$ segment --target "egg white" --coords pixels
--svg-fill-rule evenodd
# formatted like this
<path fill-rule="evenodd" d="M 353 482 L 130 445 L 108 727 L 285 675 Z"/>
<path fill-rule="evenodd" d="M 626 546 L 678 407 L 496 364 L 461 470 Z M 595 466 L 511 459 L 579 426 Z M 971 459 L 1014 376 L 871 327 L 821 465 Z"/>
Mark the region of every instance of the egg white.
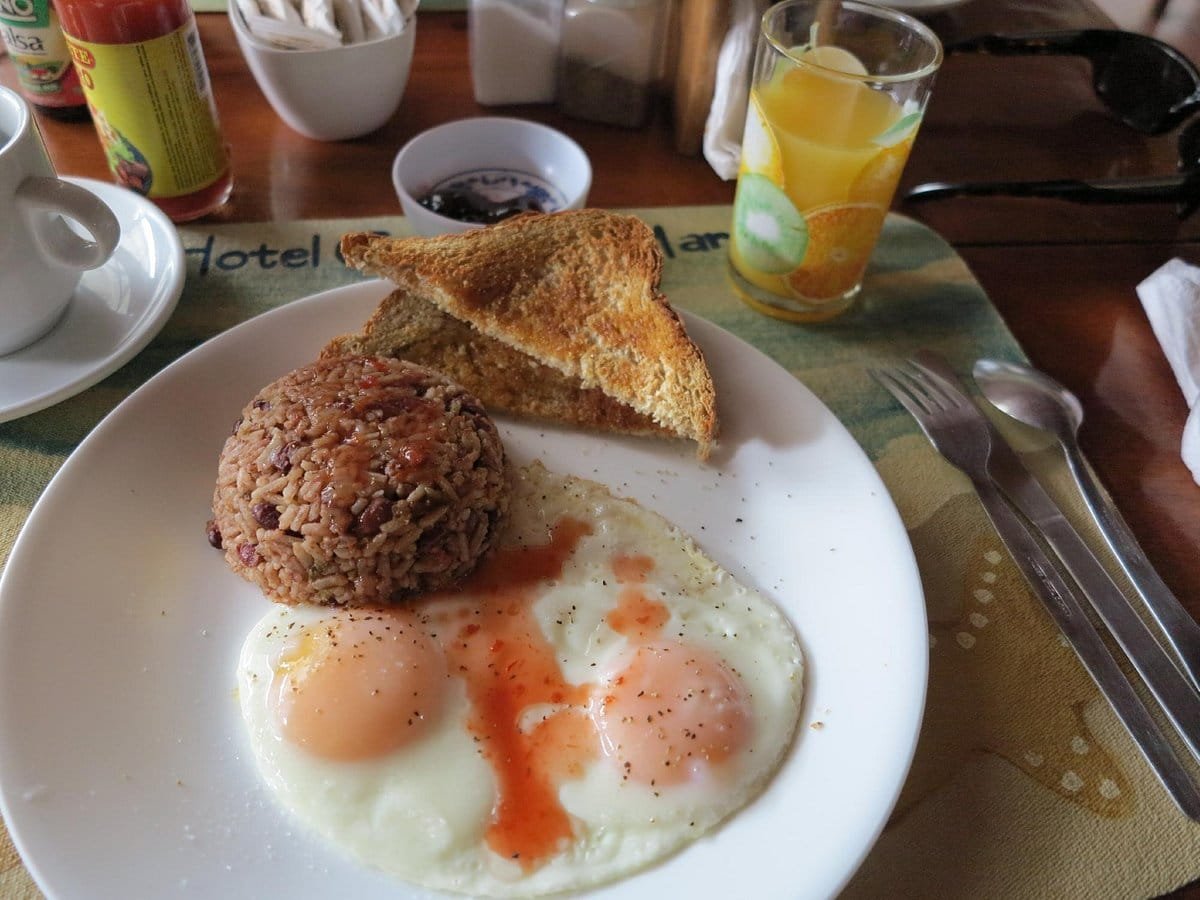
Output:
<path fill-rule="evenodd" d="M 641 589 L 671 611 L 662 636 L 711 649 L 742 679 L 754 723 L 751 743 L 717 778 L 653 787 L 624 777 L 619 765 L 602 756 L 588 763 L 582 777 L 559 786 L 559 800 L 571 817 L 574 841 L 530 873 L 492 852 L 483 841 L 496 798 L 497 779 L 466 725 L 471 711 L 465 685 L 453 677 L 437 727 L 424 739 L 381 758 L 347 763 L 322 759 L 282 738 L 267 700 L 275 668 L 290 631 L 330 616 L 329 609 L 273 606 L 246 638 L 239 665 L 239 697 L 254 755 L 264 779 L 287 809 L 326 839 L 363 862 L 424 886 L 482 896 L 525 896 L 579 889 L 621 877 L 663 858 L 714 827 L 762 790 L 790 745 L 801 709 L 803 664 L 793 627 L 770 600 L 742 585 L 703 554 L 686 534 L 634 501 L 614 497 L 604 485 L 551 473 L 536 463 L 514 474 L 511 517 L 500 546 L 545 544 L 552 525 L 566 515 L 591 523 L 592 533 L 581 538 L 558 579 L 540 584 L 533 611 L 544 637 L 554 648 L 565 680 L 576 685 L 601 685 L 627 657 L 630 640 L 604 622 L 620 594 L 610 563 L 615 554 L 641 554 L 655 562 Z M 522 715 L 534 721 L 547 710 L 530 707 Z"/>

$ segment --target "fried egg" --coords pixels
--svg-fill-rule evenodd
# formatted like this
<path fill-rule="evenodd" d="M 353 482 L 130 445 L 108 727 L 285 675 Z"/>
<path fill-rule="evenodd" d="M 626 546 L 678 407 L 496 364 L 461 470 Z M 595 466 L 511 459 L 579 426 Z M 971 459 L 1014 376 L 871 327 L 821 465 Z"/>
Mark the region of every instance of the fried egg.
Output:
<path fill-rule="evenodd" d="M 616 498 L 601 484 L 551 473 L 536 463 L 515 474 L 511 519 L 497 549 L 461 587 L 388 610 L 274 606 L 245 640 L 239 664 L 239 700 L 259 770 L 284 806 L 324 838 L 363 862 L 426 887 L 484 896 L 526 896 L 584 888 L 630 874 L 678 850 L 751 801 L 765 786 L 793 740 L 802 698 L 802 659 L 795 632 L 775 605 L 706 558 L 687 535 L 634 501 Z"/>

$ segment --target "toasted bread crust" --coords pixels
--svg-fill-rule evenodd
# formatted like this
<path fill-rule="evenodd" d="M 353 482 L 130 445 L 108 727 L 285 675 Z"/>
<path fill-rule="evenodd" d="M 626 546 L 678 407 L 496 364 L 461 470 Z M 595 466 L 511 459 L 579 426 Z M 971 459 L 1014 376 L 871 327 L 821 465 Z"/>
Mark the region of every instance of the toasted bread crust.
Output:
<path fill-rule="evenodd" d="M 487 336 L 625 404 L 672 433 L 698 442 L 701 456 L 706 456 L 716 434 L 715 392 L 704 358 L 659 289 L 663 258 L 651 230 L 637 218 L 594 209 L 519 216 L 484 229 L 432 238 L 390 238 L 367 232 L 344 235 L 340 249 L 349 266 L 392 280 L 403 292 L 417 295 Z"/>
<path fill-rule="evenodd" d="M 370 355 L 405 359 L 441 371 L 473 394 L 489 408 L 574 425 L 638 435 L 667 435 L 665 428 L 597 389 L 583 388 L 580 382 L 542 364 L 522 352 L 485 335 L 420 298 L 397 290 L 384 299 L 359 333 L 337 337 L 321 351 L 321 358 L 352 355 Z"/>

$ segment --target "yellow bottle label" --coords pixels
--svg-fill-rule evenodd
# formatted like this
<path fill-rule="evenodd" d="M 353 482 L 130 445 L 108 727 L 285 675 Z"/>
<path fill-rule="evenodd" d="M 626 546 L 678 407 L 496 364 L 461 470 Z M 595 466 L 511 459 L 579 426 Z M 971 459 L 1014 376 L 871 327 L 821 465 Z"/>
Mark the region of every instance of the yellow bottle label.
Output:
<path fill-rule="evenodd" d="M 194 20 L 169 34 L 143 42 L 124 44 L 98 44 L 67 38 L 112 175 L 121 183 L 144 195 L 167 198 L 187 195 L 211 185 L 225 172 L 228 162 L 217 119 L 206 68 Z"/>

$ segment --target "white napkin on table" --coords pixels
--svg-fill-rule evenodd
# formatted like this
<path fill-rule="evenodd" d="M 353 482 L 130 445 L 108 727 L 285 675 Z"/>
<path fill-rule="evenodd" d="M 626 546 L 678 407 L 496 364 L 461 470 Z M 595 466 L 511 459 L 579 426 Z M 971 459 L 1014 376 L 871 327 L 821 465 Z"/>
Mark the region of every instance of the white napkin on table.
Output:
<path fill-rule="evenodd" d="M 749 93 L 751 69 L 762 16 L 770 0 L 732 0 L 730 11 L 730 24 L 718 55 L 714 94 L 703 136 L 703 155 L 714 170 L 723 180 L 733 180 L 737 175 Z"/>
<path fill-rule="evenodd" d="M 1191 471 L 1195 480 L 1200 483 L 1200 370 L 1200 269 L 1175 257 L 1159 268 L 1139 284 L 1136 290 L 1148 317 L 1153 331 L 1160 344 L 1182 390 L 1190 412 L 1184 428 L 1181 451 L 1183 460 Z"/>

